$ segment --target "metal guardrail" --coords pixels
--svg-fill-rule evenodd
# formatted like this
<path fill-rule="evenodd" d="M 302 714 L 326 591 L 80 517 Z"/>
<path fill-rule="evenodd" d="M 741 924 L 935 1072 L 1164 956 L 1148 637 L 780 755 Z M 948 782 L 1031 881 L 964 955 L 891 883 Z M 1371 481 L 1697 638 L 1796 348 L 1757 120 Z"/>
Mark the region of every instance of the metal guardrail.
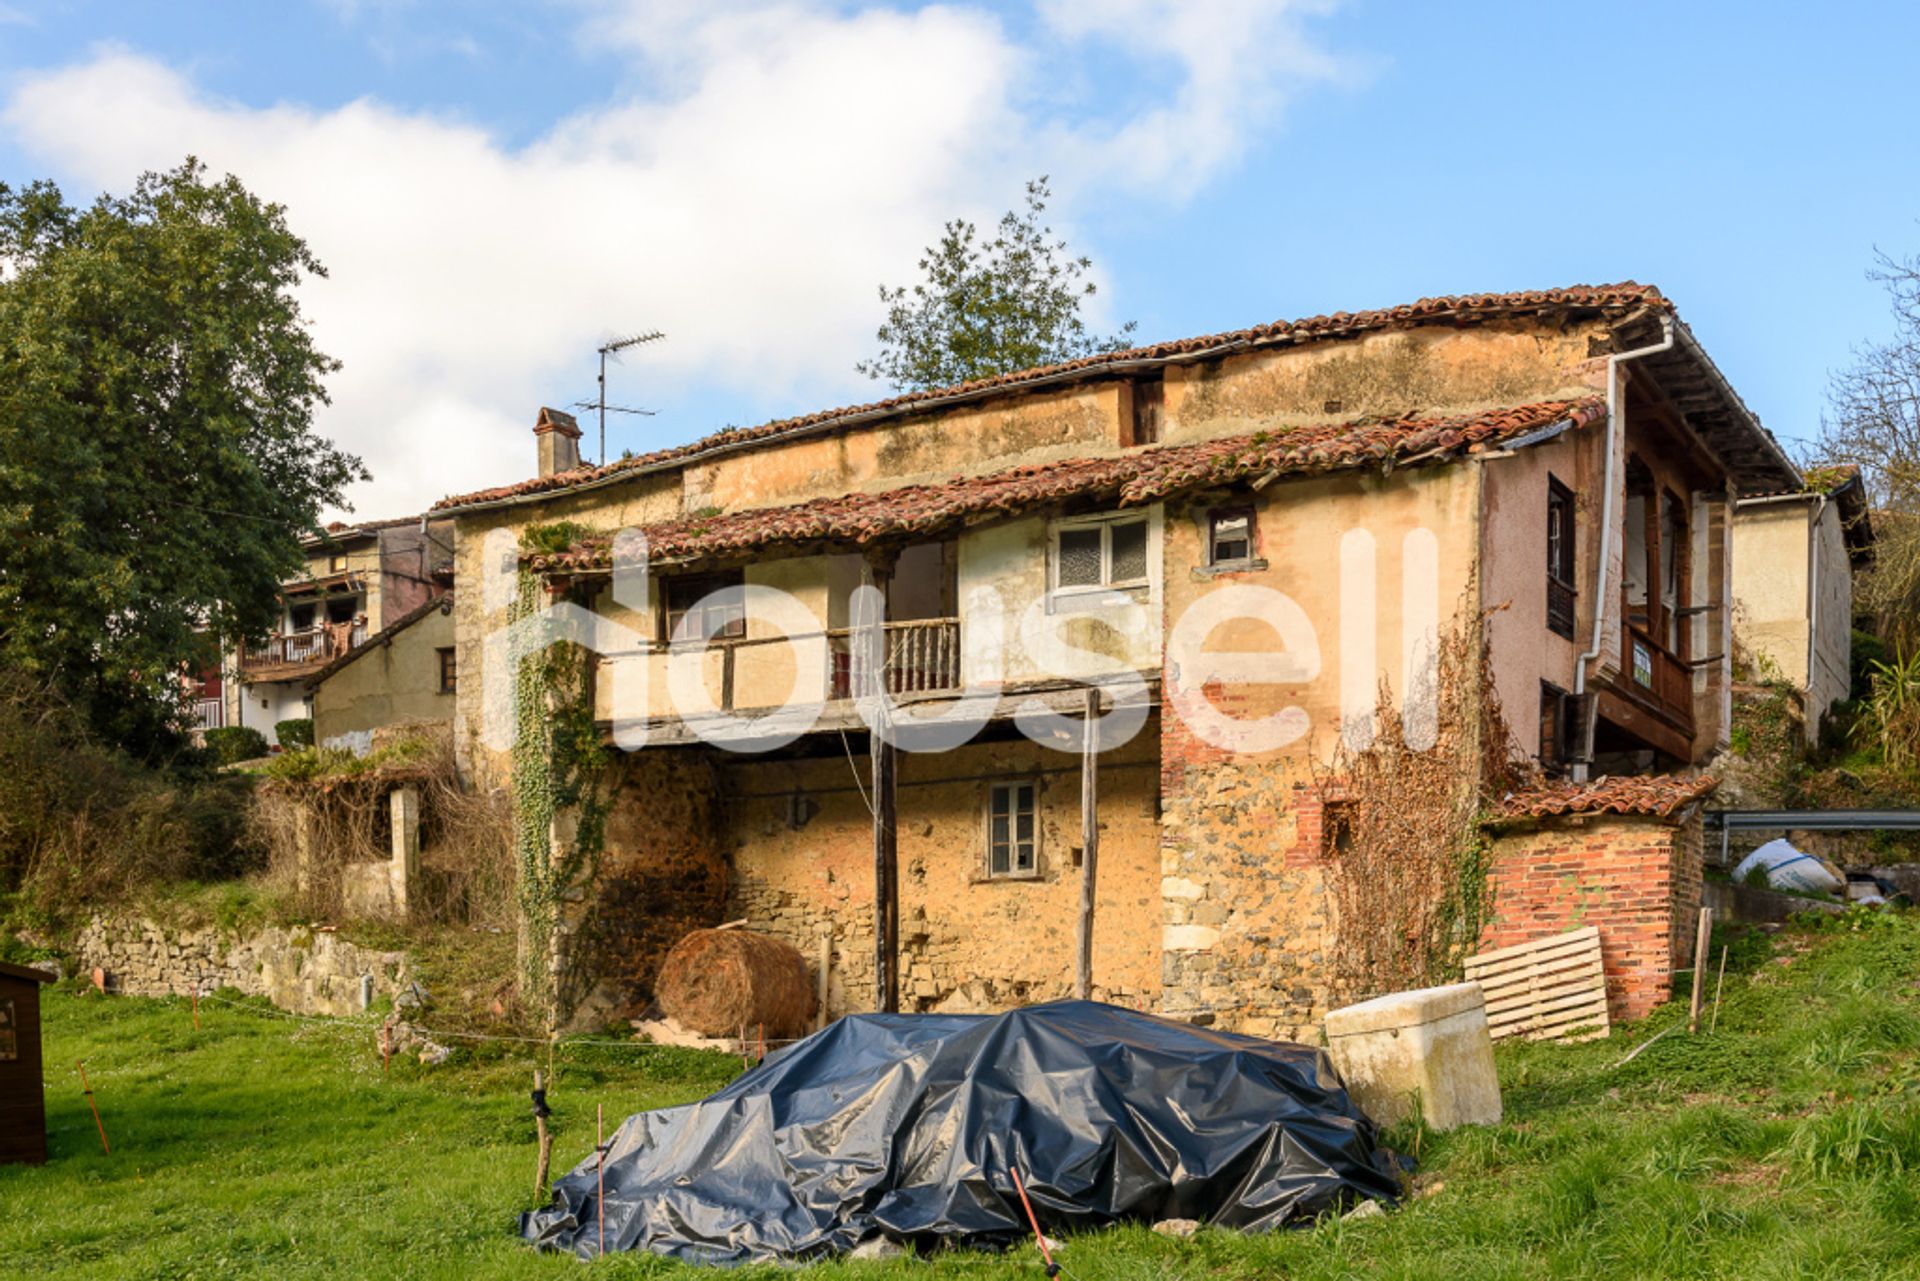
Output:
<path fill-rule="evenodd" d="M 1779 830 L 1832 831 L 1876 830 L 1885 831 L 1920 830 L 1920 809 L 1912 810 L 1703 810 L 1706 828 L 1725 832 Z"/>

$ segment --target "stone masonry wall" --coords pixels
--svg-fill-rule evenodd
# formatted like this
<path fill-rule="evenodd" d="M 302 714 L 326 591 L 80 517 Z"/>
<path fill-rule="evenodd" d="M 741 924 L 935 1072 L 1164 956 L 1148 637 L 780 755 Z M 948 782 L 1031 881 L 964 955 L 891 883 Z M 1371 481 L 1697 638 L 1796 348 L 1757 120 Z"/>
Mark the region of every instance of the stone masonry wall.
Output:
<path fill-rule="evenodd" d="M 1610 1011 L 1615 1018 L 1638 1019 L 1672 996 L 1674 973 L 1691 965 L 1702 878 L 1702 827 L 1697 814 L 1679 825 L 1650 817 L 1606 815 L 1497 832 L 1494 843 L 1494 918 L 1483 939 L 1488 948 L 1504 947 L 1592 925 L 1600 929 Z"/>
<path fill-rule="evenodd" d="M 296 1013 L 333 1016 L 357 1014 L 366 1008 L 367 1001 L 396 996 L 414 981 L 405 953 L 363 948 L 329 933 L 316 933 L 306 927 L 270 928 L 240 939 L 215 928 L 176 928 L 145 919 L 95 915 L 82 930 L 75 945 L 82 970 L 103 969 L 109 990 L 139 996 L 188 995 L 227 986 L 250 996 L 264 996 L 276 1006 Z"/>
<path fill-rule="evenodd" d="M 1081 877 L 1078 757 L 1022 741 L 975 744 L 941 755 L 901 753 L 897 800 L 901 935 L 901 1007 L 904 1011 L 990 1011 L 1071 995 Z M 856 741 L 847 757 L 729 764 L 722 808 L 733 871 L 726 917 L 790 941 L 815 968 L 824 936 L 832 951 L 828 1017 L 874 1008 L 872 817 L 862 794 L 870 764 Z M 1100 840 L 1094 939 L 1094 998 L 1137 1008 L 1152 1008 L 1158 996 L 1159 892 L 1155 754 L 1158 732 L 1151 722 L 1130 743 L 1103 754 L 1099 786 Z M 985 875 L 985 811 L 990 784 L 1000 778 L 1037 784 L 1038 869 L 1030 879 L 992 879 Z"/>
<path fill-rule="evenodd" d="M 1256 1035 L 1290 1039 L 1314 1038 L 1330 1002 L 1330 905 L 1319 863 L 1320 804 L 1300 770 L 1276 759 L 1235 758 L 1196 739 L 1171 716 L 1162 738 L 1161 935 L 1162 1013 Z"/>

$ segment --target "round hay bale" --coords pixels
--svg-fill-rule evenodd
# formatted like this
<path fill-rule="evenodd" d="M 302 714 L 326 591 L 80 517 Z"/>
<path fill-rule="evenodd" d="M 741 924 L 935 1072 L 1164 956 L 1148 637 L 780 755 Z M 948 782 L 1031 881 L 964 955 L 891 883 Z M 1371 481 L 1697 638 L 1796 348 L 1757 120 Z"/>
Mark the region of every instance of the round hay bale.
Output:
<path fill-rule="evenodd" d="M 708 1036 L 735 1036 L 744 1027 L 751 1038 L 764 1026 L 767 1039 L 785 1039 L 809 1033 L 817 1003 L 806 962 L 798 950 L 783 940 L 737 928 L 694 930 L 668 951 L 655 983 L 655 996 L 663 1012 L 686 1028 Z"/>

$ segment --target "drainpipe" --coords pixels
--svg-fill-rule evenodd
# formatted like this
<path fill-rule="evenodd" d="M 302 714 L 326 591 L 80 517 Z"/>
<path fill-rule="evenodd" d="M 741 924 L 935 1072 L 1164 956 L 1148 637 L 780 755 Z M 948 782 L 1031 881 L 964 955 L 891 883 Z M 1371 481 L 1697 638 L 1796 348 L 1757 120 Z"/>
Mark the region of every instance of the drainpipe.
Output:
<path fill-rule="evenodd" d="M 1577 699 L 1585 694 L 1589 664 L 1598 657 L 1602 646 L 1609 600 L 1607 581 L 1614 540 L 1617 479 L 1624 448 L 1624 427 L 1620 411 L 1619 367 L 1623 362 L 1670 350 L 1676 341 L 1672 315 L 1662 316 L 1663 339 L 1653 345 L 1613 354 L 1608 359 L 1606 400 L 1608 429 L 1607 450 L 1604 477 L 1601 538 L 1595 574 L 1595 609 L 1591 645 L 1577 658 L 1573 695 Z M 1576 760 L 1571 771 L 1575 782 L 1587 781 L 1588 761 Z M 1593 725 L 1588 715 L 1588 749 L 1589 755 Z"/>

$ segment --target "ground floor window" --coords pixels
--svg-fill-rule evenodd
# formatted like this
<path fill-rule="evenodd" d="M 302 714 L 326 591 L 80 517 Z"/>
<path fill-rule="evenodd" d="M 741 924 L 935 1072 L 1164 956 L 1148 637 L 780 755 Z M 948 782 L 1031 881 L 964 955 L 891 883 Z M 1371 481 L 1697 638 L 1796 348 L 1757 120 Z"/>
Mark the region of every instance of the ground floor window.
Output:
<path fill-rule="evenodd" d="M 989 877 L 1022 877 L 1037 874 L 1037 854 L 1036 786 L 1031 780 L 995 784 L 991 786 L 987 822 L 987 864 Z"/>

